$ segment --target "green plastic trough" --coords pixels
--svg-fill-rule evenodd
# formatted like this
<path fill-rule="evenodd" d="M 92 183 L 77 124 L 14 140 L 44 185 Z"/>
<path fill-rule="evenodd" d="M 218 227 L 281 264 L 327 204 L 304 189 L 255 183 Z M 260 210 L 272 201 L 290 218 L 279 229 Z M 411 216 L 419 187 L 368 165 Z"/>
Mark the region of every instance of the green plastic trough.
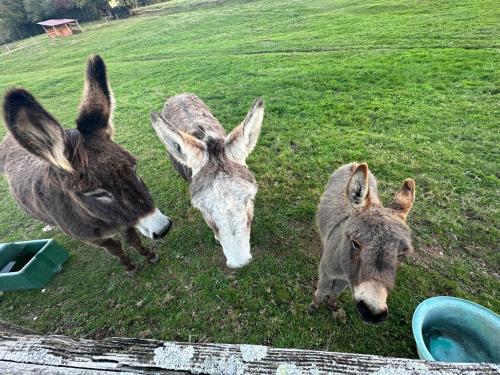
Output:
<path fill-rule="evenodd" d="M 7 291 L 23 289 L 33 289 L 43 287 L 57 273 L 61 270 L 62 265 L 70 255 L 61 245 L 49 238 L 44 240 L 38 240 L 0 244 L 0 291 Z"/>

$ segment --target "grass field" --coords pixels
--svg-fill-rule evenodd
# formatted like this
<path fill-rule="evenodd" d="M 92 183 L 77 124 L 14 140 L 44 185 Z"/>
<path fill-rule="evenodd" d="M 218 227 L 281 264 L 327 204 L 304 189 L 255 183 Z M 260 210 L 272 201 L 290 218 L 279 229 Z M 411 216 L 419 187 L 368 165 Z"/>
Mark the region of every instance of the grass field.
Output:
<path fill-rule="evenodd" d="M 98 53 L 105 59 L 117 103 L 115 117 L 116 141 L 139 157 L 139 172 L 149 187 L 159 208 L 177 223 L 165 240 L 154 244 L 145 239 L 162 256 L 159 265 L 149 266 L 133 251 L 129 251 L 142 267 L 135 277 L 127 277 L 117 260 L 106 252 L 75 241 L 55 230 L 44 234 L 43 225 L 24 214 L 11 199 L 5 178 L 0 178 L 0 242 L 55 237 L 72 255 L 59 275 L 48 286 L 43 294 L 40 290 L 5 293 L 0 304 L 0 318 L 43 332 L 83 337 L 129 336 L 183 341 L 245 343 L 410 357 L 417 356 L 410 329 L 413 310 L 421 300 L 438 294 L 468 298 L 500 313 L 499 191 L 500 187 L 499 29 L 500 9 L 493 0 L 467 2 L 402 0 L 387 1 L 265 0 L 215 3 L 171 2 L 146 15 L 102 25 L 94 24 L 83 34 L 0 56 L 0 92 L 15 84 L 29 89 L 66 127 L 73 127 L 82 86 L 85 61 L 89 54 Z M 413 177 L 417 184 L 417 200 L 408 220 L 414 235 L 415 254 L 398 273 L 397 286 L 389 298 L 390 318 L 378 326 L 365 325 L 357 315 L 351 296 L 346 292 L 339 301 L 347 316 L 345 321 L 333 320 L 326 307 L 311 317 L 306 312 L 317 278 L 317 267 L 321 249 L 315 226 L 315 209 L 330 174 L 343 163 L 365 160 L 378 179 L 382 199 L 388 203 L 404 178 Z M 247 162 L 259 181 L 252 235 L 253 263 L 235 274 L 224 268 L 224 256 L 198 211 L 190 207 L 187 185 L 175 173 L 149 122 L 149 112 L 161 109 L 166 98 L 180 92 L 194 92 L 207 103 L 228 131 L 240 122 L 257 96 L 264 97 L 267 112 L 259 144 Z"/>

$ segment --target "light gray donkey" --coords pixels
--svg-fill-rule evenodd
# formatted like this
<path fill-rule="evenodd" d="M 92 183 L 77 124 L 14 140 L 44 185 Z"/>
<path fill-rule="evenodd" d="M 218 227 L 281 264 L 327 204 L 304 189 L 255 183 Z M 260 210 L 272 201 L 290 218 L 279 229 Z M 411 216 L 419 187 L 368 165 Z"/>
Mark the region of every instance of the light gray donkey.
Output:
<path fill-rule="evenodd" d="M 5 95 L 3 106 L 5 123 L 9 131 L 0 146 L 0 173 L 5 173 L 15 200 L 27 213 L 44 222 L 58 227 L 67 234 L 75 238 L 106 249 L 119 258 L 128 273 L 132 273 L 137 269 L 127 254 L 123 251 L 121 242 L 112 238 L 116 233 L 122 233 L 127 241 L 152 263 L 159 259 L 154 253 L 143 246 L 136 229 L 146 236 L 155 239 L 163 237 L 171 227 L 171 220 L 157 209 L 146 186 L 136 173 L 136 159 L 131 153 L 112 141 L 113 96 L 107 81 L 104 61 L 98 56 L 92 56 L 88 61 L 84 90 L 75 129 L 64 130 L 53 116 L 46 111 L 29 92 L 22 89 L 12 89 Z"/>
<path fill-rule="evenodd" d="M 236 268 L 246 265 L 252 258 L 250 251 L 250 233 L 254 207 L 254 199 L 257 192 L 257 185 L 254 177 L 246 165 L 246 159 L 256 145 L 260 133 L 264 115 L 263 100 L 257 100 L 242 123 L 227 135 L 224 129 L 203 102 L 193 94 L 181 94 L 168 99 L 161 114 L 153 112 L 151 116 L 151 122 L 158 136 L 166 147 L 175 169 L 190 184 L 191 201 L 194 207 L 200 210 L 206 222 L 213 230 L 216 240 L 220 241 L 229 267 Z"/>
<path fill-rule="evenodd" d="M 378 197 L 376 180 L 366 164 L 352 163 L 339 168 L 332 175 L 318 207 L 317 218 L 323 246 L 323 252 L 319 268 L 319 280 L 310 311 L 317 310 L 321 302 L 329 295 L 328 304 L 334 310 L 337 297 L 347 286 L 351 286 L 360 316 L 367 322 L 376 323 L 386 319 L 388 312 L 386 301 L 389 292 L 394 285 L 396 273 L 399 264 L 412 250 L 411 232 L 405 222 L 407 216 L 413 205 L 415 194 L 415 181 L 407 178 L 389 206 L 384 207 Z"/>

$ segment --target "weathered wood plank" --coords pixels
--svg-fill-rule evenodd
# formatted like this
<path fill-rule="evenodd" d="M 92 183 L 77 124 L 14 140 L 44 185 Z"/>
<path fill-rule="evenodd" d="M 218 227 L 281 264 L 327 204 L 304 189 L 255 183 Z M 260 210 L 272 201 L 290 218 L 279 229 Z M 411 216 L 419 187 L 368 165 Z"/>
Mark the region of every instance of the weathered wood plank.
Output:
<path fill-rule="evenodd" d="M 117 371 L 90 370 L 86 369 L 69 368 L 63 367 L 57 367 L 45 365 L 28 364 L 22 363 L 0 361 L 0 373 L 3 375 L 16 375 L 23 374 L 46 375 L 84 375 L 117 374 Z"/>
<path fill-rule="evenodd" d="M 123 372 L 133 374 L 161 373 L 166 374 L 196 373 L 201 374 L 228 374 L 232 375 L 249 374 L 375 374 L 379 375 L 426 374 L 500 374 L 500 366 L 492 364 L 452 364 L 344 353 L 337 353 L 292 349 L 279 349 L 262 346 L 218 344 L 196 344 L 125 338 L 112 338 L 99 341 L 72 338 L 53 335 L 47 336 L 27 334 L 17 331 L 13 331 L 0 323 L 0 373 L 43 373 L 86 374 Z"/>

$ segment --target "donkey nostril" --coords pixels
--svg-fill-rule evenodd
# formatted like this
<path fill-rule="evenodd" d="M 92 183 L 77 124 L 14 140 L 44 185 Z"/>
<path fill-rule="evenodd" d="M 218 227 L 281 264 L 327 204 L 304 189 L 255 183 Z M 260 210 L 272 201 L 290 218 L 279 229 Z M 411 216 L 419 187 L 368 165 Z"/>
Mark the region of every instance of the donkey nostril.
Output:
<path fill-rule="evenodd" d="M 164 230 L 163 236 L 167 234 L 171 228 L 173 223 L 171 220 L 169 220 L 167 225 L 166 226 Z"/>
<path fill-rule="evenodd" d="M 172 221 L 169 220 L 168 223 L 161 231 L 157 232 L 153 232 L 153 238 L 154 240 L 162 238 L 168 233 L 171 228 L 172 224 Z"/>
<path fill-rule="evenodd" d="M 371 315 L 369 310 L 368 307 L 365 302 L 361 300 L 362 301 L 358 301 L 356 306 L 358 311 L 363 318 L 366 319 Z"/>
<path fill-rule="evenodd" d="M 357 309 L 361 316 L 366 322 L 373 323 L 378 323 L 385 320 L 388 315 L 388 311 L 389 310 L 385 309 L 379 312 L 374 313 L 366 303 L 362 300 L 357 302 Z"/>
<path fill-rule="evenodd" d="M 380 312 L 374 313 L 372 313 L 371 317 L 369 321 L 369 322 L 374 323 L 379 323 L 385 320 L 387 320 L 386 319 L 388 315 L 388 311 L 385 309 Z"/>
<path fill-rule="evenodd" d="M 379 321 L 383 321 L 387 319 L 388 315 L 388 311 L 389 310 L 385 309 L 377 315 L 379 316 L 378 317 Z"/>

